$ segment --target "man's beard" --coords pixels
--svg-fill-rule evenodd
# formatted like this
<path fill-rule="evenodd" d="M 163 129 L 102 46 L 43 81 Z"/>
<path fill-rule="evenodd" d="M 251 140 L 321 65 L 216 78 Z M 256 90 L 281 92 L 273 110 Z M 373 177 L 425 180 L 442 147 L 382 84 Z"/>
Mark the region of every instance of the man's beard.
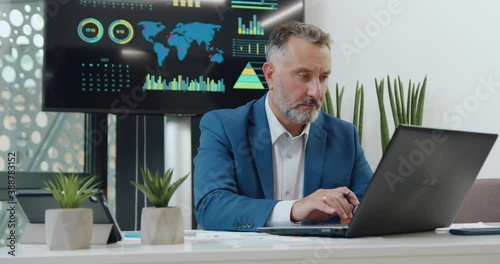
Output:
<path fill-rule="evenodd" d="M 306 124 L 311 123 L 315 121 L 319 115 L 321 107 L 322 102 L 313 98 L 302 100 L 298 102 L 294 103 L 288 102 L 287 99 L 284 88 L 281 85 L 280 79 L 276 78 L 274 83 L 275 89 L 275 102 L 279 110 L 286 118 L 295 123 Z M 298 106 L 303 104 L 312 104 L 316 105 L 316 108 L 307 108 L 303 110 L 299 110 Z"/>

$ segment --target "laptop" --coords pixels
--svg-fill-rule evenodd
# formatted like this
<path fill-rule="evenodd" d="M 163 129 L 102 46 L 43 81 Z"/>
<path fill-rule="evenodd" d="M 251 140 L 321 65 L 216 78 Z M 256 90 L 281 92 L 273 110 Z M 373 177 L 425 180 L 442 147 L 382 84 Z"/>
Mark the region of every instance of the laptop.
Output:
<path fill-rule="evenodd" d="M 56 209 L 60 208 L 57 202 L 50 193 L 38 190 L 17 190 L 17 200 L 20 205 L 30 224 L 45 224 L 45 211 L 48 209 Z M 105 196 L 101 193 L 97 193 L 84 202 L 79 208 L 91 208 L 93 211 L 93 224 L 113 224 L 108 238 L 106 243 L 113 243 L 122 240 L 121 231 L 116 221 L 109 210 Z"/>
<path fill-rule="evenodd" d="M 309 236 L 349 237 L 375 236 L 427 231 L 451 225 L 474 182 L 480 170 L 497 138 L 498 134 L 491 134 L 428 128 L 415 126 L 399 125 L 395 131 L 366 191 L 365 195 L 349 225 L 302 225 L 283 227 L 260 227 L 256 231 L 280 235 Z"/>

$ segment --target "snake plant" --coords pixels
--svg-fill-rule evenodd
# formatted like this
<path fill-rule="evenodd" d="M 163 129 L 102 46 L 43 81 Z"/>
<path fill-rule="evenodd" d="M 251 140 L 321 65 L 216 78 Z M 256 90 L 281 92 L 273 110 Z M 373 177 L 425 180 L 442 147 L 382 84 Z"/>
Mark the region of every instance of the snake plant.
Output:
<path fill-rule="evenodd" d="M 96 176 L 88 177 L 82 177 L 75 173 L 66 174 L 61 172 L 54 175 L 53 179 L 44 182 L 44 189 L 51 193 L 61 208 L 77 208 L 90 197 L 98 192 L 97 188 L 99 184 L 96 180 Z"/>
<path fill-rule="evenodd" d="M 354 108 L 353 123 L 356 127 L 358 129 L 360 144 L 362 143 L 363 114 L 364 104 L 364 90 L 363 85 L 359 86 L 359 80 L 356 85 L 355 98 Z M 321 108 L 322 111 L 328 114 L 341 118 L 341 111 L 342 101 L 344 93 L 344 86 L 340 90 L 337 82 L 336 87 L 336 107 L 334 107 L 330 91 L 328 89 L 325 95 L 325 100 Z"/>
<path fill-rule="evenodd" d="M 182 183 L 185 181 L 188 176 L 188 174 L 180 178 L 172 184 L 170 184 L 172 179 L 173 169 L 168 169 L 162 176 L 158 170 L 154 174 L 148 169 L 141 169 L 141 174 L 145 184 L 140 184 L 136 182 L 131 181 L 132 184 L 141 191 L 142 191 L 149 201 L 156 207 L 167 207 L 171 197 Z"/>
<path fill-rule="evenodd" d="M 324 102 L 321 107 L 321 110 L 326 113 L 341 119 L 341 108 L 344 91 L 344 87 L 343 86 L 341 90 L 339 90 L 339 86 L 337 82 L 336 87 L 336 107 L 334 108 L 333 102 L 330 91 L 327 89 Z"/>
<path fill-rule="evenodd" d="M 360 144 L 362 144 L 363 119 L 364 113 L 364 89 L 363 85 L 359 86 L 359 80 L 356 84 L 355 96 L 355 100 L 353 114 L 354 112 L 353 119 L 353 123 L 357 129 L 358 131 Z"/>
<path fill-rule="evenodd" d="M 406 97 L 405 94 L 405 89 L 400 77 L 399 77 L 393 81 L 393 87 L 391 87 L 391 81 L 389 76 L 387 76 L 388 91 L 394 126 L 395 127 L 401 124 L 422 125 L 423 119 L 423 113 L 427 80 L 427 76 L 425 76 L 422 84 L 416 84 L 410 80 L 409 81 Z M 380 83 L 375 77 L 375 82 L 379 108 L 380 114 L 380 124 L 382 149 L 384 153 L 390 140 L 389 131 L 385 109 L 384 100 L 384 79 L 380 80 Z"/>

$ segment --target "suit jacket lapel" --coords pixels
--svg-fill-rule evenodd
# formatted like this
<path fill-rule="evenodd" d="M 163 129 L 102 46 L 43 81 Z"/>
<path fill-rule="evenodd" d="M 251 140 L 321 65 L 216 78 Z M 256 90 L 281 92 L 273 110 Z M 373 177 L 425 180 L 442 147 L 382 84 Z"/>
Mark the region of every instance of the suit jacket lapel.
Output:
<path fill-rule="evenodd" d="M 321 185 L 322 176 L 323 170 L 323 165 L 325 156 L 326 140 L 326 132 L 321 128 L 322 118 L 321 113 L 317 121 L 311 124 L 308 141 L 306 147 L 305 162 L 304 181 L 304 185 L 303 196 L 305 197 L 313 192 L 318 189 Z"/>
<path fill-rule="evenodd" d="M 255 103 L 249 118 L 249 139 L 253 156 L 264 195 L 266 199 L 274 199 L 274 184 L 272 150 L 270 131 L 265 110 L 265 95 Z"/>

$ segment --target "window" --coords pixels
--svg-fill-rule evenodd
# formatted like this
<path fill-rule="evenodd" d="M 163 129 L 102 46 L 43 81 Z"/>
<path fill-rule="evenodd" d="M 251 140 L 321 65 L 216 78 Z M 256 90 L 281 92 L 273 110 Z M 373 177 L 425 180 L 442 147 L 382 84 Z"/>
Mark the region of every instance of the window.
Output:
<path fill-rule="evenodd" d="M 114 198 L 115 140 L 114 128 L 116 121 L 115 116 L 74 113 L 41 112 L 43 70 L 44 20 L 44 1 L 40 0 L 25 1 L 15 0 L 0 0 L 0 176 L 0 200 L 6 200 L 8 155 L 15 151 L 16 189 L 40 189 L 44 179 L 51 177 L 54 172 L 65 171 L 73 171 L 84 174 L 98 172 L 103 167 L 108 169 L 106 174 L 110 177 L 107 181 L 110 210 L 114 211 Z M 0 233 L 7 229 L 7 214 L 1 213 L 0 218 Z M 17 228 L 21 229 L 27 222 L 21 212 L 15 212 L 18 216 Z M 105 132 L 99 126 L 98 121 L 105 118 Z M 5 212 L 6 203 L 0 203 L 0 211 Z M 108 165 L 99 165 L 99 159 L 105 159 Z M 102 131 L 105 137 L 100 139 L 96 131 Z M 0 238 L 0 246 L 7 242 Z"/>
<path fill-rule="evenodd" d="M 61 113 L 41 112 L 41 95 L 43 68 L 44 21 L 43 8 L 43 1 L 6 1 L 0 10 L 0 45 L 2 49 L 2 55 L 0 59 L 1 76 L 0 81 L 0 114 L 2 135 L 0 135 L 0 171 L 6 171 L 6 158 L 9 151 L 16 150 L 17 161 L 16 170 L 20 172 L 50 172 L 75 169 L 79 172 L 83 172 L 84 160 L 84 114 L 74 113 Z"/>

